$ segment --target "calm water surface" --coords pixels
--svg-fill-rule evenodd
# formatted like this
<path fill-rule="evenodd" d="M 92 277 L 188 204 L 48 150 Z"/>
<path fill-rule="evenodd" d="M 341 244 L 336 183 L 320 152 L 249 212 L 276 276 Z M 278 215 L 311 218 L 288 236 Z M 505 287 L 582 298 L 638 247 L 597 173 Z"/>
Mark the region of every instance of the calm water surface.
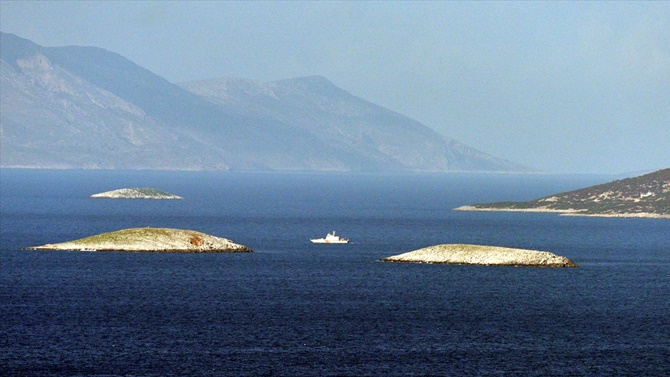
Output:
<path fill-rule="evenodd" d="M 670 367 L 670 220 L 561 217 L 549 214 L 458 212 L 451 208 L 474 202 L 529 199 L 608 181 L 607 177 L 589 176 L 291 174 L 52 171 L 0 170 L 0 374 L 22 376 L 238 376 L 525 375 L 590 376 L 597 375 L 668 376 Z M 139 225 L 192 229 L 232 239 L 256 250 L 249 254 L 190 254 L 24 251 L 23 247 L 68 240 Z M 475 243 L 546 250 L 569 257 L 581 266 L 575 269 L 502 268 L 381 263 L 378 259 L 437 243 Z M 183 201 L 154 201 L 88 199 L 89 194 L 118 188 L 149 186 L 185 197 Z M 333 230 L 353 241 L 347 245 L 314 245 L 308 241 Z"/>

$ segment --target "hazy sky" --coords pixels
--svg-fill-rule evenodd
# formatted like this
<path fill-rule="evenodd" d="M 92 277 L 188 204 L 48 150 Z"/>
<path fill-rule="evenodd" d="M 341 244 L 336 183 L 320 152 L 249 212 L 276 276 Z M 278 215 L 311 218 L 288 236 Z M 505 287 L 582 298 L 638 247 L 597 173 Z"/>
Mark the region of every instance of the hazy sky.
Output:
<path fill-rule="evenodd" d="M 265 81 L 319 74 L 355 95 L 408 116 L 445 135 L 493 155 L 552 172 L 615 173 L 670 167 L 670 2 L 404 2 L 394 1 L 372 2 L 284 2 L 72 1 L 0 1 L 0 30 L 13 33 L 44 46 L 90 45 L 116 52 L 172 82 L 222 77 L 236 77 Z"/>

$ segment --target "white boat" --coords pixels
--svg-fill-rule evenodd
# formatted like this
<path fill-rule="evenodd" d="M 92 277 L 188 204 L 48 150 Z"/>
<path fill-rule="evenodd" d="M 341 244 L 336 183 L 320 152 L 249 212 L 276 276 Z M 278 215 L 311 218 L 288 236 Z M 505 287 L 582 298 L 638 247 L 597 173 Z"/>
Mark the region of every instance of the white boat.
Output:
<path fill-rule="evenodd" d="M 333 243 L 344 244 L 349 243 L 349 240 L 345 238 L 340 237 L 336 235 L 335 231 L 331 232 L 333 233 L 328 233 L 326 237 L 324 238 L 315 239 L 311 239 L 312 244 L 313 243 L 324 243 L 328 244 Z"/>

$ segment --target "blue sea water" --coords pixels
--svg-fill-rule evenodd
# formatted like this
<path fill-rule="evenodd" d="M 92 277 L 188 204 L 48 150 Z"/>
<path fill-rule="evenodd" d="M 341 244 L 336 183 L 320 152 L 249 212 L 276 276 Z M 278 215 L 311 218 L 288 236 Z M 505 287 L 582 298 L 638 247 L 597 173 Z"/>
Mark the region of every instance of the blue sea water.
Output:
<path fill-rule="evenodd" d="M 452 211 L 453 207 L 478 202 L 529 199 L 609 181 L 601 176 L 423 174 L 331 174 L 61 171 L 0 170 L 0 374 L 11 376 L 421 376 L 437 375 L 524 376 L 668 376 L 670 367 L 670 220 L 567 217 L 537 213 L 496 213 Z M 65 241 L 108 231 L 144 226 L 192 229 L 231 239 L 256 250 L 247 254 L 204 254 L 26 251 L 24 247 Z M 380 258 L 439 243 L 474 243 L 545 250 L 572 258 L 580 268 L 556 269 L 379 263 Z M 107 200 L 88 198 L 89 194 L 124 187 L 154 187 L 185 197 L 182 201 Z M 308 241 L 334 230 L 353 241 L 347 245 L 314 245 Z"/>

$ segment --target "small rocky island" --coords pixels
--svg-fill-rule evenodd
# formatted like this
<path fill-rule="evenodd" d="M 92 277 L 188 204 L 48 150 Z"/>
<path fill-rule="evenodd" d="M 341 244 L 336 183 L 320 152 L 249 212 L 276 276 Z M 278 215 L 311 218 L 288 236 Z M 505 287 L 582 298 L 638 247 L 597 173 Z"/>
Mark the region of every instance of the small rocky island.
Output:
<path fill-rule="evenodd" d="M 91 198 L 101 198 L 124 199 L 152 199 L 175 200 L 183 199 L 182 197 L 152 188 L 124 188 L 90 195 Z"/>
<path fill-rule="evenodd" d="M 82 251 L 120 251 L 143 252 L 185 252 L 189 253 L 238 252 L 253 252 L 248 247 L 235 243 L 228 239 L 213 236 L 196 231 L 165 228 L 131 228 L 92 236 L 72 241 L 25 248 L 29 250 L 59 250 Z"/>
<path fill-rule="evenodd" d="M 473 204 L 456 208 L 455 210 L 476 211 L 548 212 L 555 212 L 566 215 L 613 217 L 670 218 L 670 168 L 632 178 L 617 180 L 612 182 L 572 191 L 556 194 L 525 202 L 504 202 Z"/>
<path fill-rule="evenodd" d="M 385 258 L 380 261 L 387 262 L 425 263 L 434 264 L 455 264 L 497 266 L 556 267 L 577 267 L 576 263 L 565 257 L 548 252 L 493 246 L 489 246 L 465 244 L 443 244 L 428 247 L 402 254 Z"/>

